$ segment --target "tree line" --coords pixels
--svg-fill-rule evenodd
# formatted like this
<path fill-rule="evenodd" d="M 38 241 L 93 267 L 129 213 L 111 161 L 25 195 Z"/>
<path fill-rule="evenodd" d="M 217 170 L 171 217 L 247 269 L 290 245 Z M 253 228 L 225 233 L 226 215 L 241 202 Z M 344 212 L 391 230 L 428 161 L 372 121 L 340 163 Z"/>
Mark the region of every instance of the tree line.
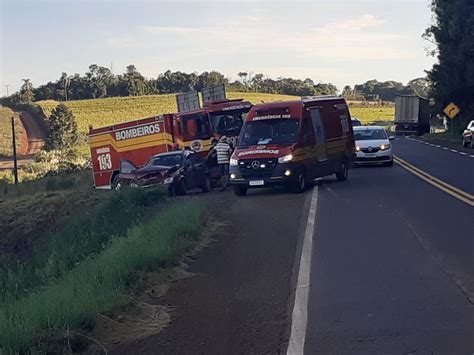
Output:
<path fill-rule="evenodd" d="M 432 0 L 431 6 L 434 17 L 434 23 L 425 31 L 424 38 L 437 46 L 430 54 L 435 57 L 439 60 L 428 73 L 428 77 L 432 85 L 432 103 L 434 112 L 441 112 L 451 101 L 460 107 L 461 113 L 453 122 L 455 130 L 461 130 L 466 127 L 467 123 L 474 118 L 474 2 L 470 0 Z"/>
<path fill-rule="evenodd" d="M 304 80 L 289 78 L 282 78 L 272 79 L 261 73 L 256 74 L 244 72 L 238 72 L 238 80 L 231 81 L 221 73 L 216 71 L 197 73 L 173 72 L 169 70 L 161 74 L 155 79 L 148 79 L 139 72 L 134 65 L 127 66 L 125 73 L 116 75 L 112 73 L 110 69 L 93 64 L 84 75 L 62 73 L 58 80 L 41 85 L 35 88 L 29 79 L 25 79 L 19 91 L 8 98 L 13 103 L 29 103 L 34 101 L 47 100 L 65 101 L 102 98 L 107 97 L 134 96 L 186 92 L 195 90 L 199 91 L 203 88 L 224 83 L 229 91 L 244 92 L 255 92 L 301 96 L 326 95 L 335 95 L 339 92 L 337 87 L 330 83 L 315 83 L 310 77 Z M 386 101 L 394 101 L 395 96 L 403 94 L 417 94 L 423 96 L 428 94 L 429 85 L 427 79 L 421 78 L 410 81 L 407 86 L 402 83 L 393 81 L 381 82 L 374 80 L 353 87 L 345 86 L 341 94 L 349 99 L 359 100 Z"/>

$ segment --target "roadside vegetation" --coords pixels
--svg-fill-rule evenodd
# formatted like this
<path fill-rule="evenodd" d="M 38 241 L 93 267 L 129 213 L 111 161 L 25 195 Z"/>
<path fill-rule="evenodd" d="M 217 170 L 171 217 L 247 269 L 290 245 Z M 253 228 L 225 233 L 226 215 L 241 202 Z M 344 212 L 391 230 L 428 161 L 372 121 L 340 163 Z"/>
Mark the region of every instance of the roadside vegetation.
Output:
<path fill-rule="evenodd" d="M 21 145 L 23 141 L 21 141 L 24 129 L 22 125 L 18 114 L 7 107 L 0 107 L 0 156 L 12 156 L 12 138 L 11 117 L 15 117 L 15 121 L 17 144 L 18 149 Z"/>
<path fill-rule="evenodd" d="M 202 225 L 205 220 L 204 206 L 191 201 L 181 200 L 170 202 L 162 190 L 126 189 L 120 192 L 96 191 L 90 188 L 90 170 L 73 174 L 48 177 L 35 181 L 20 184 L 16 191 L 11 188 L 0 200 L 0 223 L 2 230 L 0 241 L 0 353 L 47 351 L 53 348 L 68 349 L 77 340 L 75 335 L 86 333 L 93 328 L 97 315 L 129 304 L 130 290 L 139 287 L 146 276 L 147 271 L 159 269 L 176 263 L 180 256 L 196 243 Z"/>

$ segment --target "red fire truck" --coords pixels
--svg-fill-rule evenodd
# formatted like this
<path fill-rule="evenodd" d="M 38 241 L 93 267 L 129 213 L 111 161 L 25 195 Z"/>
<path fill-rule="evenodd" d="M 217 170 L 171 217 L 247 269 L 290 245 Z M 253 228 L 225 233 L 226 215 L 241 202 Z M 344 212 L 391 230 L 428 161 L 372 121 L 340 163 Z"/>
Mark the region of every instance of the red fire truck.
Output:
<path fill-rule="evenodd" d="M 142 119 L 90 130 L 89 137 L 94 177 L 94 184 L 96 188 L 108 189 L 114 186 L 114 181 L 119 172 L 121 160 L 128 160 L 138 167 L 143 166 L 151 155 L 169 151 L 175 143 L 182 149 L 189 149 L 204 157 L 211 148 L 212 140 L 224 135 L 234 139 L 238 136 L 245 117 L 252 105 L 248 102 L 241 99 L 235 100 L 227 100 L 225 96 L 225 88 L 222 86 L 204 89 L 202 93 L 204 108 L 200 107 L 199 97 L 197 92 L 182 94 L 177 94 L 178 113 Z"/>
<path fill-rule="evenodd" d="M 246 116 L 252 105 L 251 103 L 240 99 L 230 100 L 226 98 L 225 85 L 219 85 L 214 87 L 203 89 L 202 93 L 203 109 L 199 104 L 199 97 L 197 92 L 181 94 L 177 95 L 177 99 L 178 113 L 174 114 L 173 127 L 173 131 L 175 139 L 181 149 L 189 148 L 201 155 L 206 155 L 211 148 L 213 139 L 218 139 L 224 135 L 231 139 L 234 143 L 236 141 Z"/>

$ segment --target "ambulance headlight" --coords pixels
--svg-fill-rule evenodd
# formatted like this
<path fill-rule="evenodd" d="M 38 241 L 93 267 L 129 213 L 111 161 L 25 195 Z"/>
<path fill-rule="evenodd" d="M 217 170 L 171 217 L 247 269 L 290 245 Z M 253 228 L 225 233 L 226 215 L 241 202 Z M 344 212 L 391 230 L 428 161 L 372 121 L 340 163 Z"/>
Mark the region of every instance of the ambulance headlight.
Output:
<path fill-rule="evenodd" d="M 360 152 L 361 151 L 361 147 L 357 145 L 355 148 L 356 152 Z"/>
<path fill-rule="evenodd" d="M 237 166 L 238 164 L 238 160 L 233 158 L 231 158 L 230 161 L 230 166 Z"/>
<path fill-rule="evenodd" d="M 291 154 L 278 158 L 278 163 L 284 163 L 289 162 L 293 160 L 293 156 L 294 155 Z"/>
<path fill-rule="evenodd" d="M 230 173 L 230 179 L 232 179 L 232 180 L 236 178 L 236 175 L 232 173 L 231 175 Z"/>
<path fill-rule="evenodd" d="M 171 184 L 173 181 L 173 177 L 170 177 L 166 178 L 163 182 L 163 184 Z"/>

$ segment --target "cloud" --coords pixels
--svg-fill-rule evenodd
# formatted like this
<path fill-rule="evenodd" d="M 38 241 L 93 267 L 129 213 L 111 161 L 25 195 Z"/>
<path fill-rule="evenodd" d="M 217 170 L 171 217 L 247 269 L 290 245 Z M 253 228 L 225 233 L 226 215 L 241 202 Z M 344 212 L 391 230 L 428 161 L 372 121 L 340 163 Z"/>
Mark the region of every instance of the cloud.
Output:
<path fill-rule="evenodd" d="M 405 35 L 399 32 L 395 33 L 384 31 L 385 19 L 369 14 L 346 18 L 336 21 L 332 21 L 317 27 L 301 27 L 288 24 L 284 26 L 277 26 L 268 18 L 263 20 L 253 16 L 242 16 L 224 24 L 217 23 L 212 26 L 195 27 L 183 26 L 141 26 L 125 37 L 110 38 L 107 42 L 109 46 L 117 48 L 142 48 L 159 47 L 170 55 L 200 57 L 219 55 L 223 60 L 236 60 L 236 55 L 247 57 L 256 56 L 266 57 L 271 53 L 275 61 L 286 61 L 289 57 L 299 60 L 313 60 L 320 59 L 332 61 L 353 61 L 368 60 L 373 61 L 405 59 L 413 58 L 413 55 L 405 45 Z"/>

